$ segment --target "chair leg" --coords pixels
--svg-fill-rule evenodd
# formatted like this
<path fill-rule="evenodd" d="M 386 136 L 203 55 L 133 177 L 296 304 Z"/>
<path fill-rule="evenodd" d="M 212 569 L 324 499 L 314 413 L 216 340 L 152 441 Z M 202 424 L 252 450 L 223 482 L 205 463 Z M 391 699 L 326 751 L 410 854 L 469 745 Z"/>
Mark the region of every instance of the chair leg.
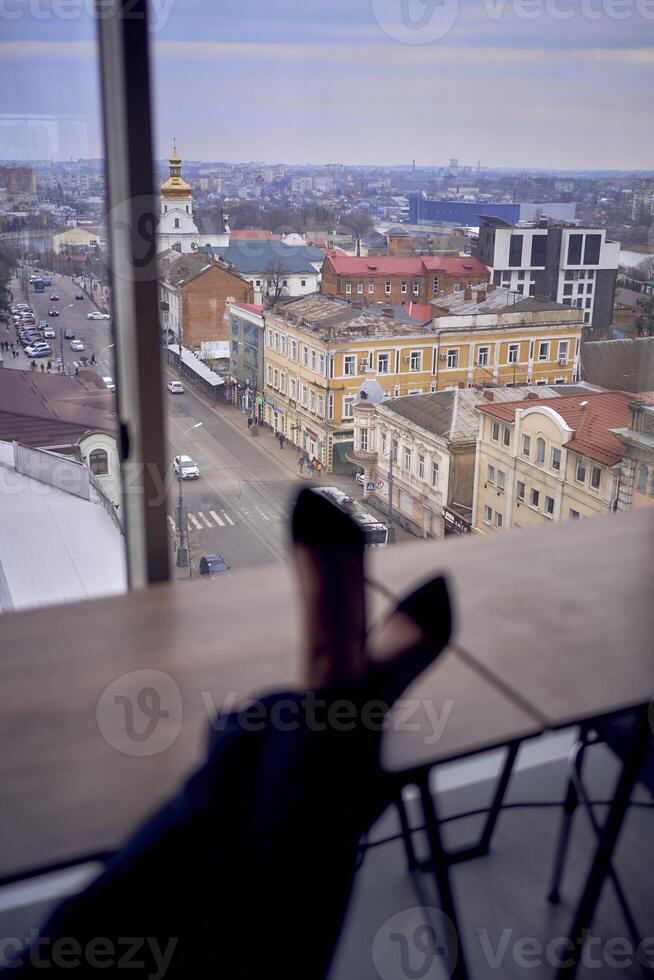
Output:
<path fill-rule="evenodd" d="M 548 901 L 553 904 L 560 904 L 560 888 L 572 827 L 574 814 L 577 808 L 579 800 L 577 789 L 577 780 L 580 779 L 584 752 L 587 743 L 585 732 L 581 738 L 573 747 L 570 754 L 569 761 L 572 771 L 569 777 L 567 791 L 563 809 L 562 822 L 554 864 L 550 889 L 548 896 Z"/>
<path fill-rule="evenodd" d="M 404 845 L 409 873 L 415 871 L 419 865 L 416 855 L 413 839 L 413 835 L 405 803 L 402 797 L 402 791 L 400 787 L 396 801 L 396 805 L 400 821 L 401 833 Z"/>

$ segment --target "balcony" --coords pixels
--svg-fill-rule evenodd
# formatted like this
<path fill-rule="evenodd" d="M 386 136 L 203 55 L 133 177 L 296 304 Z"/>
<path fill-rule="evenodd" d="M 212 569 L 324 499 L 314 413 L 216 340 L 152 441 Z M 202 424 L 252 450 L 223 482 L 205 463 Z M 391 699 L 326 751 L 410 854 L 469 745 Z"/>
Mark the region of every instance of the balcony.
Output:
<path fill-rule="evenodd" d="M 486 805 L 508 731 L 525 735 L 507 801 L 551 805 L 502 812 L 490 854 L 455 866 L 453 874 L 472 977 L 551 977 L 553 952 L 543 952 L 552 937 L 565 937 L 593 844 L 585 816 L 577 817 L 561 905 L 548 905 L 546 892 L 559 822 L 566 775 L 565 759 L 577 720 L 587 717 L 598 698 L 615 698 L 618 676 L 622 708 L 641 702 L 647 692 L 629 666 L 640 659 L 649 671 L 648 690 L 654 687 L 651 654 L 654 613 L 648 594 L 654 575 L 652 514 L 645 512 L 498 535 L 491 539 L 398 545 L 372 555 L 370 576 L 396 595 L 441 569 L 448 575 L 460 624 L 455 647 L 421 678 L 410 694 L 416 703 L 451 704 L 451 712 L 436 742 L 393 728 L 384 736 L 384 765 L 391 770 L 441 760 L 431 777 L 445 816 Z M 113 850 L 146 814 L 166 799 L 198 762 L 211 710 L 262 690 L 296 684 L 300 637 L 292 572 L 284 565 L 236 574 L 224 582 L 198 583 L 188 592 L 165 583 L 123 596 L 0 617 L 1 677 L 6 702 L 1 717 L 1 744 L 12 748 L 0 758 L 3 799 L 0 832 L 5 843 L 0 870 L 2 877 L 28 876 L 28 880 L 0 888 L 0 920 L 7 935 L 25 935 L 58 896 L 75 885 L 64 875 L 29 881 L 29 874 Z M 408 873 L 401 843 L 396 840 L 370 849 L 363 864 L 331 974 L 333 980 L 376 976 L 400 976 L 390 932 L 409 936 L 438 903 L 431 878 L 420 872 Z M 172 684 L 177 706 L 157 731 L 156 752 L 135 755 L 127 733 L 107 726 L 103 711 L 117 684 L 133 695 L 142 681 L 135 671 L 146 671 L 152 683 Z M 645 868 L 654 847 L 654 827 L 648 810 L 631 808 L 615 862 L 643 936 L 654 935 L 654 915 Z M 601 969 L 586 961 L 578 977 L 641 977 L 637 962 L 626 966 L 615 940 L 629 936 L 607 882 L 593 927 Z M 558 730 L 530 740 L 534 727 L 524 706 L 488 688 L 476 663 L 501 668 L 508 683 L 518 665 L 528 663 L 531 689 L 557 704 Z M 615 765 L 604 749 L 589 754 L 588 781 L 594 799 L 610 799 Z M 573 689 L 551 671 L 552 650 L 564 648 L 587 680 Z M 449 825 L 447 846 L 475 838 L 479 817 Z M 397 813 L 389 809 L 369 836 L 372 842 L 397 833 Z M 389 604 L 376 593 L 370 595 L 375 618 L 384 615 Z M 408 814 L 418 822 L 416 793 L 406 790 Z M 436 962 L 430 975 L 439 980 L 449 975 Z M 482 746 L 489 751 L 463 761 L 461 756 Z M 425 835 L 417 834 L 416 845 L 420 852 Z"/>

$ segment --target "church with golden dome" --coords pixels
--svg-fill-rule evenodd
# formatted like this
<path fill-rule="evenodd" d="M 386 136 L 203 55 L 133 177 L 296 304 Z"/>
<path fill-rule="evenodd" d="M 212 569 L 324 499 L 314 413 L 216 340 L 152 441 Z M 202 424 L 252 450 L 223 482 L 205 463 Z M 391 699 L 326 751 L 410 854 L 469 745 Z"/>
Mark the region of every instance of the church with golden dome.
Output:
<path fill-rule="evenodd" d="M 157 239 L 158 251 L 173 250 L 183 253 L 195 252 L 199 246 L 227 247 L 229 243 L 229 228 L 225 225 L 219 229 L 207 227 L 206 222 L 200 219 L 196 221 L 193 214 L 193 196 L 192 186 L 182 177 L 182 162 L 174 140 L 172 153 L 169 159 L 169 176 L 160 186 L 160 213 L 157 231 Z"/>

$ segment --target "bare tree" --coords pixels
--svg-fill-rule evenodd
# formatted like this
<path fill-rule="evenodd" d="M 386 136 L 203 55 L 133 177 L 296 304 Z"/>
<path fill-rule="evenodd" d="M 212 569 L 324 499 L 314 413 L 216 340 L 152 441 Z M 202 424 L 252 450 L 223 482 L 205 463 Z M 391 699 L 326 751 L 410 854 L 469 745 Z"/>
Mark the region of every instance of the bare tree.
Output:
<path fill-rule="evenodd" d="M 356 251 L 357 255 L 361 255 L 361 242 L 364 235 L 373 228 L 373 220 L 372 215 L 368 212 L 359 213 L 357 212 L 351 212 L 343 216 L 339 227 L 339 231 L 351 231 L 356 241 Z"/>
<path fill-rule="evenodd" d="M 282 259 L 278 258 L 270 261 L 266 267 L 265 272 L 266 294 L 268 301 L 273 305 L 287 291 L 287 280 L 289 273 Z"/>

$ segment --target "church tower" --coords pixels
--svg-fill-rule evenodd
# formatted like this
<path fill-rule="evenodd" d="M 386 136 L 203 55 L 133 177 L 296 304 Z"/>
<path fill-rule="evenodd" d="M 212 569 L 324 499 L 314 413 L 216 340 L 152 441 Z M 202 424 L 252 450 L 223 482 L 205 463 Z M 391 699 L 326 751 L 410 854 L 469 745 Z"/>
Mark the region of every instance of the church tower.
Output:
<path fill-rule="evenodd" d="M 185 253 L 193 251 L 197 248 L 199 236 L 198 229 L 193 217 L 192 187 L 182 178 L 182 161 L 177 151 L 175 141 L 169 161 L 169 176 L 161 185 L 160 191 L 161 195 L 160 214 L 158 229 L 158 246 L 160 250 L 173 249 Z"/>

